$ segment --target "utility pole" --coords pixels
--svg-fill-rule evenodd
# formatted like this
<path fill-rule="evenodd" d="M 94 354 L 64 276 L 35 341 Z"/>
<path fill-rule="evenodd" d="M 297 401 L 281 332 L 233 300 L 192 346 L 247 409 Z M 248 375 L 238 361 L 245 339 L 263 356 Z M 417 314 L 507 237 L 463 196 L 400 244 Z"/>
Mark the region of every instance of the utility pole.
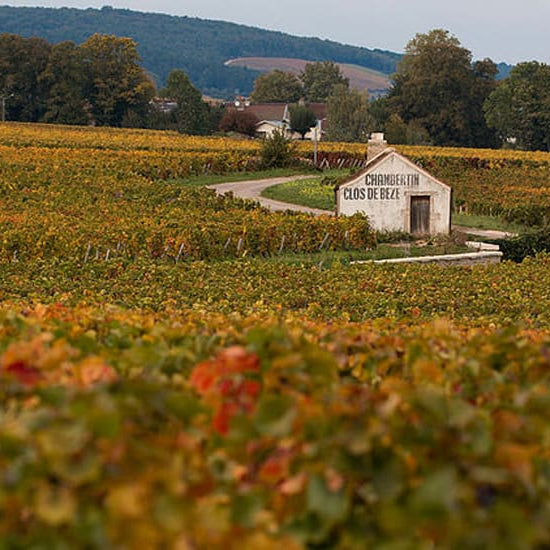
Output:
<path fill-rule="evenodd" d="M 321 122 L 322 121 L 318 120 L 315 127 L 314 132 L 314 166 L 317 167 L 317 152 L 318 136 L 318 132 L 320 132 L 321 126 Z"/>
<path fill-rule="evenodd" d="M 11 94 L 7 95 L 3 95 L 0 97 L 1 105 L 1 121 L 5 123 L 6 104 L 6 100 L 14 95 L 12 92 Z"/>

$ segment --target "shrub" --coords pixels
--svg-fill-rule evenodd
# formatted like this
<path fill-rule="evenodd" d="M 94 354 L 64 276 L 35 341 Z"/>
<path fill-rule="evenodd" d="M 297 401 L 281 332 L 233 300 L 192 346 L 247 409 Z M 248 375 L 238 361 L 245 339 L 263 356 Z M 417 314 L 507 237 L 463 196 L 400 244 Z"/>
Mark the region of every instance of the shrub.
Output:
<path fill-rule="evenodd" d="M 550 252 L 550 229 L 546 228 L 545 229 L 524 234 L 511 239 L 501 239 L 494 241 L 500 248 L 503 253 L 503 259 L 521 263 L 527 256 L 534 256 L 541 252 Z"/>
<path fill-rule="evenodd" d="M 262 144 L 260 154 L 262 167 L 267 169 L 270 168 L 285 167 L 291 165 L 294 159 L 295 149 L 294 143 L 284 135 L 283 131 L 275 130 L 272 135 L 265 138 Z"/>
<path fill-rule="evenodd" d="M 225 132 L 235 132 L 250 136 L 254 136 L 256 131 L 256 126 L 259 121 L 257 117 L 253 113 L 244 111 L 238 111 L 234 109 L 228 109 L 225 113 L 220 122 L 219 129 Z"/>

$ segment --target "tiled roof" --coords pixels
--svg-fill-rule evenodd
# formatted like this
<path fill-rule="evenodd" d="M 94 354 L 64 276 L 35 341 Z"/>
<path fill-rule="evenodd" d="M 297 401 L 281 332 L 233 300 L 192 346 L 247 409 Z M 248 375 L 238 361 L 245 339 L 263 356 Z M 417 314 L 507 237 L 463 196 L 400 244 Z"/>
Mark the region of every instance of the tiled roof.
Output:
<path fill-rule="evenodd" d="M 229 107 L 254 114 L 260 121 L 265 120 L 276 121 L 274 120 L 282 121 L 286 113 L 288 113 L 289 104 L 285 103 L 252 103 L 254 104 L 243 105 L 239 107 Z M 316 115 L 316 119 L 325 121 L 327 114 L 326 103 L 309 103 L 305 105 Z M 323 122 L 323 128 L 325 125 Z"/>
<path fill-rule="evenodd" d="M 352 175 L 339 185 L 340 188 L 354 181 L 358 178 L 372 171 L 377 166 L 390 156 L 395 155 L 399 157 L 417 171 L 422 173 L 431 180 L 442 186 L 450 189 L 450 186 L 438 179 L 421 167 L 412 162 L 411 160 L 397 152 L 393 147 L 388 147 L 371 159 L 366 165 L 366 166 Z"/>
<path fill-rule="evenodd" d="M 284 118 L 286 106 L 288 106 L 284 103 L 259 103 L 257 104 L 251 104 L 243 109 L 247 112 L 252 113 L 260 120 L 268 120 L 272 121 L 281 120 Z"/>

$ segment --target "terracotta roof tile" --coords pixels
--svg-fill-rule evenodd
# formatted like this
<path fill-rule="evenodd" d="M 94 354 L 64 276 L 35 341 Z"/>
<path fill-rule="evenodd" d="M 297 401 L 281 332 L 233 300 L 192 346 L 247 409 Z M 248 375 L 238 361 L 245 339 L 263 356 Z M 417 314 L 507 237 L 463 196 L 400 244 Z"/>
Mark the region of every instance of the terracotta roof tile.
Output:
<path fill-rule="evenodd" d="M 252 104 L 246 107 L 244 111 L 252 113 L 260 120 L 273 120 L 271 121 L 279 120 L 279 121 L 283 119 L 285 113 L 286 103 L 262 103 L 260 104 Z"/>

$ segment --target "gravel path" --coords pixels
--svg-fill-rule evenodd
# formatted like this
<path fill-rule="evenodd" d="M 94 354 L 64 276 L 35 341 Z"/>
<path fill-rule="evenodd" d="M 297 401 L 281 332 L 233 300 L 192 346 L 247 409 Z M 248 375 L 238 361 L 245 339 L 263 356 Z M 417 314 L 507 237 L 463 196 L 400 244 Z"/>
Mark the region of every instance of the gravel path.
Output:
<path fill-rule="evenodd" d="M 489 239 L 490 240 L 496 239 L 509 238 L 517 236 L 517 234 L 513 233 L 496 230 L 477 229 L 468 227 L 452 225 L 453 229 L 464 233 Z"/>
<path fill-rule="evenodd" d="M 268 187 L 279 184 L 300 179 L 307 179 L 313 177 L 310 175 L 282 177 L 258 180 L 252 180 L 219 184 L 207 186 L 208 188 L 213 189 L 219 194 L 223 194 L 231 192 L 237 197 L 245 199 L 251 199 L 272 210 L 277 210 L 282 211 L 289 210 L 310 213 L 317 215 L 334 215 L 333 211 L 317 209 L 299 205 L 287 203 L 267 198 L 261 197 L 261 192 Z"/>
<path fill-rule="evenodd" d="M 297 176 L 283 177 L 216 184 L 207 187 L 213 189 L 219 194 L 223 194 L 231 192 L 237 197 L 245 199 L 251 199 L 272 210 L 284 211 L 289 210 L 310 213 L 317 215 L 334 215 L 334 211 L 322 210 L 284 202 L 262 197 L 261 192 L 268 187 L 283 183 L 300 179 L 307 179 L 313 177 L 310 175 Z M 496 239 L 513 237 L 515 234 L 501 231 L 478 229 L 453 225 L 453 229 L 469 234 L 489 239 Z"/>

